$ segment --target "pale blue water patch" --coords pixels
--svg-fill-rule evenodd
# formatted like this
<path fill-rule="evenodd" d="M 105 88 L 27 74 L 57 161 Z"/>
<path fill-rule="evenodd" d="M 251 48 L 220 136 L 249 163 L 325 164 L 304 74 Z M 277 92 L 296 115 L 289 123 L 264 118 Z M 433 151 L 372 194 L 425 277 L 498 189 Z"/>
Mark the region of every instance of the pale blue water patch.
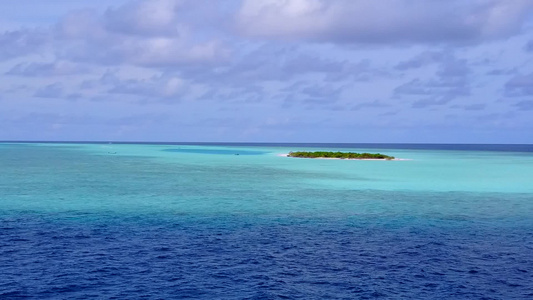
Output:
<path fill-rule="evenodd" d="M 382 298 L 524 299 L 533 296 L 533 161 L 532 152 L 467 150 L 409 149 L 321 146 L 191 145 L 87 144 L 0 144 L 0 270 L 0 297 L 18 297 L 80 299 L 89 297 L 148 298 L 197 298 L 258 299 L 295 298 L 308 299 L 331 298 L 339 299 Z M 408 160 L 380 161 L 301 159 L 278 156 L 289 151 L 322 149 L 362 152 L 379 152 Z"/>
<path fill-rule="evenodd" d="M 171 152 L 169 145 L 42 145 L 3 145 L 3 188 L 14 196 L 13 206 L 36 206 L 60 210 L 64 207 L 76 207 L 80 205 L 100 210 L 108 208 L 114 210 L 156 209 L 199 212 L 205 211 L 235 213 L 288 213 L 353 212 L 363 208 L 372 209 L 381 206 L 372 194 L 408 194 L 412 192 L 427 194 L 446 192 L 450 195 L 465 193 L 471 195 L 516 194 L 516 201 L 528 201 L 533 189 L 533 157 L 527 153 L 449 151 L 389 150 L 380 152 L 408 159 L 403 161 L 377 161 L 301 159 L 278 156 L 293 149 L 280 147 L 217 147 L 178 146 L 186 152 Z M 454 205 L 443 205 L 437 197 L 427 197 L 422 205 L 412 200 L 411 206 L 425 207 L 429 205 L 441 206 L 445 209 L 467 209 L 452 199 Z M 489 205 L 491 197 L 487 197 L 487 204 L 481 207 L 492 207 L 495 213 L 500 213 L 496 205 Z M 522 211 L 516 213 L 531 213 L 521 205 L 510 206 Z M 385 202 L 384 207 L 392 207 L 402 201 Z M 32 196 L 41 188 L 44 199 Z M 351 151 L 365 152 L 371 149 L 347 149 Z M 472 201 L 465 201 L 473 209 L 478 209 Z M 240 152 L 254 155 L 225 155 Z M 331 193 L 332 203 L 324 200 Z M 323 193 L 323 197 L 311 197 Z M 26 199 L 22 204 L 19 198 Z M 403 204 L 407 210 L 412 208 Z"/>
<path fill-rule="evenodd" d="M 410 190 L 417 191 L 456 191 L 522 193 L 531 193 L 533 189 L 531 182 L 533 175 L 533 159 L 531 154 L 518 153 L 513 155 L 506 152 L 476 152 L 454 151 L 390 151 L 380 150 L 378 151 L 401 158 L 410 159 L 405 161 L 381 161 L 309 160 L 294 162 L 299 168 L 313 170 L 319 169 L 332 177 L 320 176 L 316 178 L 315 183 L 327 187 L 347 189 Z M 353 149 L 360 152 L 369 150 L 367 149 Z"/>
<path fill-rule="evenodd" d="M 365 161 L 297 159 L 276 156 L 281 153 L 287 153 L 296 148 L 270 147 L 227 147 L 215 146 L 203 147 L 182 145 L 171 147 L 167 145 L 98 145 L 67 145 L 70 147 L 99 155 L 128 157 L 137 156 L 164 163 L 184 163 L 196 166 L 224 166 L 235 168 L 242 165 L 244 169 L 253 166 L 265 168 L 273 168 L 278 171 L 293 172 L 298 175 L 291 179 L 292 184 L 319 186 L 326 189 L 371 189 L 395 191 L 399 190 L 410 191 L 449 191 L 530 193 L 533 189 L 530 183 L 533 175 L 533 166 L 531 153 L 488 152 L 484 151 L 434 151 L 350 148 L 342 151 L 371 152 L 379 152 L 410 160 L 402 161 Z M 216 155 L 217 151 L 225 154 L 250 153 L 255 155 L 223 155 Z M 310 148 L 306 150 L 326 150 L 322 148 Z M 178 152 L 168 151 L 175 148 Z"/>

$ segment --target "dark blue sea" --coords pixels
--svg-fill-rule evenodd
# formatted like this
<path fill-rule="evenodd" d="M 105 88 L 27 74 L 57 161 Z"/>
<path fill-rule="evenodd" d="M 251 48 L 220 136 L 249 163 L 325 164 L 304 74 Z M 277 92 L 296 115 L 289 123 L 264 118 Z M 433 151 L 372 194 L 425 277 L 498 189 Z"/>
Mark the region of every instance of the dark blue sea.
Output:
<path fill-rule="evenodd" d="M 311 144 L 73 143 L 7 143 L 0 143 L 0 299 L 533 299 L 533 145 L 331 144 Z M 398 157 L 393 161 L 336 160 L 291 158 L 282 155 L 297 150 L 317 150 L 377 152 Z"/>

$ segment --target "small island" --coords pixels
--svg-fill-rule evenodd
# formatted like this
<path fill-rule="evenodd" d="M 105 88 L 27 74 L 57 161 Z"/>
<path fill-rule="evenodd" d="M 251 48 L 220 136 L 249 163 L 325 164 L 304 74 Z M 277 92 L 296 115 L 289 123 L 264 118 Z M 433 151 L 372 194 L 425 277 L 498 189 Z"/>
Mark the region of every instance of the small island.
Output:
<path fill-rule="evenodd" d="M 322 158 L 345 159 L 358 159 L 363 160 L 368 159 L 391 160 L 395 159 L 395 157 L 382 154 L 378 153 L 372 154 L 374 153 L 364 153 L 342 152 L 331 152 L 319 151 L 311 152 L 298 151 L 294 152 L 290 152 L 287 156 L 289 157 L 306 158 Z"/>

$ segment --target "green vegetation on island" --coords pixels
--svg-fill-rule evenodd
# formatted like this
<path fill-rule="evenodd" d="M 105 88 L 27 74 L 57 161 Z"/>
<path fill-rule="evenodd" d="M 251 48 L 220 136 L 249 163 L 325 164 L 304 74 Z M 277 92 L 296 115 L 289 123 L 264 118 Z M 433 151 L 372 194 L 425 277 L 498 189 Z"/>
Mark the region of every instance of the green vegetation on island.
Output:
<path fill-rule="evenodd" d="M 380 159 L 391 160 L 395 158 L 395 157 L 382 154 L 378 153 L 372 154 L 374 153 L 364 153 L 342 152 L 331 152 L 319 151 L 311 152 L 298 151 L 294 152 L 290 152 L 287 157 L 310 158 L 327 158 L 350 159 Z"/>

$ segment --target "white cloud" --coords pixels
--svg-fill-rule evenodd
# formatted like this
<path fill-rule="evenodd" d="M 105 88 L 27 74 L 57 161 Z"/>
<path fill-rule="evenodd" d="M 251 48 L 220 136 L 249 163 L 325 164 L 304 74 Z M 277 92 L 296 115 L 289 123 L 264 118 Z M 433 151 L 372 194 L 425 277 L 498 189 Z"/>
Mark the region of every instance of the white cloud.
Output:
<path fill-rule="evenodd" d="M 517 75 L 511 78 L 505 85 L 506 93 L 509 96 L 529 96 L 533 95 L 533 73 L 526 75 Z"/>
<path fill-rule="evenodd" d="M 67 15 L 54 26 L 42 29 L 22 30 L 0 33 L 0 61 L 7 60 L 32 54 L 41 54 L 45 48 L 60 61 L 84 62 L 103 65 L 133 65 L 151 67 L 168 67 L 212 63 L 226 59 L 230 52 L 219 38 L 205 33 L 200 29 L 190 25 L 189 19 L 201 16 L 192 16 L 187 14 L 202 12 L 188 10 L 190 1 L 164 0 L 143 0 L 128 3 L 120 7 L 107 10 L 103 15 L 93 10 L 78 10 Z"/>
<path fill-rule="evenodd" d="M 0 61 L 8 60 L 14 58 L 27 55 L 38 52 L 43 50 L 43 49 L 48 42 L 50 37 L 46 31 L 34 30 L 20 29 L 22 30 L 8 31 L 0 33 Z"/>
<path fill-rule="evenodd" d="M 34 95 L 35 97 L 46 98 L 59 98 L 63 96 L 63 85 L 60 83 L 53 83 L 55 84 L 50 84 L 38 89 L 35 93 Z"/>
<path fill-rule="evenodd" d="M 7 75 L 11 75 L 33 77 L 39 77 L 56 76 L 69 75 L 76 74 L 89 71 L 87 67 L 67 61 L 54 61 L 56 62 L 44 63 L 35 62 L 27 63 L 20 63 L 16 65 L 7 72 L 6 73 Z"/>
<path fill-rule="evenodd" d="M 184 1 L 176 0 L 152 0 L 148 1 L 136 1 L 130 2 L 120 7 L 113 9 L 108 9 L 104 16 L 104 25 L 106 29 L 115 32 L 119 32 L 127 34 L 153 36 L 168 35 L 175 36 L 178 32 L 177 28 L 179 25 L 178 21 L 179 13 L 179 9 L 184 5 Z"/>
<path fill-rule="evenodd" d="M 269 36 L 278 36 L 305 35 L 323 31 L 325 30 L 327 16 L 321 16 L 327 6 L 319 0 L 280 0 L 252 1 L 245 0 L 238 14 L 238 20 L 241 30 L 250 35 Z"/>
<path fill-rule="evenodd" d="M 467 1 L 460 0 L 438 1 L 391 0 L 387 1 L 357 0 L 270 0 L 266 1 L 244 0 L 237 17 L 238 27 L 241 33 L 252 36 L 287 39 L 307 39 L 315 41 L 342 43 L 445 42 L 475 42 L 485 39 L 504 37 L 517 33 L 525 19 L 532 14 L 533 2 L 526 0 L 489 0 Z"/>
<path fill-rule="evenodd" d="M 189 90 L 191 84 L 176 76 L 166 75 L 159 75 L 144 79 L 120 79 L 114 75 L 102 76 L 101 83 L 109 86 L 109 92 L 115 94 L 128 94 L 136 96 L 145 97 L 168 98 L 172 98 L 183 97 Z"/>

